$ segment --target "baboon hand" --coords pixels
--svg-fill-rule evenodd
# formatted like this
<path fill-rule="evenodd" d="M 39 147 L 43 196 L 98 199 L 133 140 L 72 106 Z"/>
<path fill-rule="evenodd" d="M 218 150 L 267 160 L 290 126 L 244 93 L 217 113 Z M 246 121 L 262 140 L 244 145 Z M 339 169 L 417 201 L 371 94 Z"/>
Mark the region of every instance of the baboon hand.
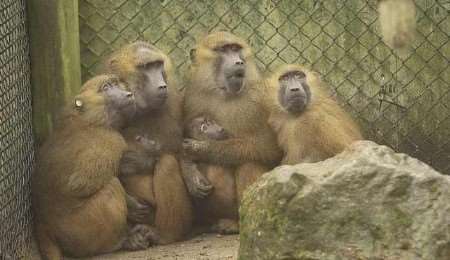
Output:
<path fill-rule="evenodd" d="M 161 145 L 156 141 L 148 138 L 146 135 L 140 136 L 142 135 L 137 135 L 135 138 L 136 142 L 141 145 L 146 152 L 151 153 L 159 153 L 161 149 Z"/>
<path fill-rule="evenodd" d="M 202 199 L 206 197 L 212 192 L 213 188 L 213 187 L 208 179 L 199 171 L 195 168 L 191 173 L 188 178 L 185 179 L 185 183 L 189 192 L 193 197 Z"/>
<path fill-rule="evenodd" d="M 186 153 L 194 156 L 199 153 L 202 152 L 206 151 L 208 147 L 208 142 L 206 141 L 202 141 L 186 138 L 188 139 L 184 139 L 183 144 L 183 148 Z"/>
<path fill-rule="evenodd" d="M 134 223 L 153 223 L 155 214 L 155 210 L 152 206 L 145 202 L 127 194 L 127 199 L 126 197 L 127 203 L 128 213 L 127 218 L 129 222 Z"/>

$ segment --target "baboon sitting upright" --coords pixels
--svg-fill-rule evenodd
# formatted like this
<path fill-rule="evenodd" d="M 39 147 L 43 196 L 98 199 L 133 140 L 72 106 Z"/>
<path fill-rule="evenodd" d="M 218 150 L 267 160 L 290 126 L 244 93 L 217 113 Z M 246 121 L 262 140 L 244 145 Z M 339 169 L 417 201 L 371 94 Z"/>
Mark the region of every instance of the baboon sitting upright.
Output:
<path fill-rule="evenodd" d="M 32 179 L 32 203 L 35 219 L 36 237 L 43 260 L 61 260 L 63 253 L 72 256 L 81 257 L 114 251 L 121 248 L 130 249 L 144 249 L 155 237 L 155 233 L 149 226 L 139 225 L 129 229 L 127 225 L 127 209 L 125 192 L 117 177 L 119 173 L 119 161 L 127 146 L 125 141 L 118 131 L 135 112 L 135 104 L 132 92 L 124 91 L 124 86 L 115 76 L 101 75 L 86 82 L 72 104 L 68 105 L 54 132 L 39 150 L 36 169 Z"/>
<path fill-rule="evenodd" d="M 253 60 L 249 46 L 240 38 L 228 32 L 218 32 L 210 34 L 200 41 L 192 53 L 194 57 L 190 75 L 190 84 L 186 87 L 184 107 L 186 127 L 194 118 L 204 115 L 210 118 L 226 129 L 232 135 L 224 140 L 200 140 L 187 139 L 183 144 L 186 151 L 201 162 L 221 166 L 235 170 L 235 174 L 238 197 L 240 199 L 245 188 L 252 183 L 265 172 L 278 164 L 282 154 L 277 144 L 275 135 L 267 122 L 269 115 L 260 102 L 262 82 Z M 221 186 L 221 180 L 215 180 L 220 183 L 212 183 L 215 189 Z"/>
<path fill-rule="evenodd" d="M 147 203 L 156 209 L 154 221 L 156 228 L 160 231 L 161 239 L 160 243 L 168 243 L 182 239 L 191 229 L 193 217 L 192 203 L 187 189 L 201 192 L 210 190 L 209 185 L 201 185 L 207 181 L 199 171 L 184 171 L 182 173 L 197 174 L 197 178 L 188 178 L 182 175 L 181 166 L 185 165 L 182 159 L 180 166 L 182 138 L 183 133 L 181 125 L 182 119 L 182 100 L 172 73 L 170 59 L 161 51 L 151 44 L 144 42 L 136 42 L 125 46 L 112 55 L 107 64 L 109 71 L 117 75 L 128 84 L 136 99 L 137 107 L 137 113 L 132 122 L 122 133 L 127 141 L 129 148 L 124 161 L 126 174 L 120 177 L 127 193 Z M 133 149 L 136 145 L 136 136 L 143 136 L 159 144 L 159 157 L 153 170 L 151 165 L 134 170 L 132 165 L 139 162 L 144 163 L 141 158 L 145 158 L 138 149 Z M 182 177 L 185 177 L 186 187 Z"/>
<path fill-rule="evenodd" d="M 326 91 L 318 75 L 314 72 L 310 71 L 299 65 L 285 65 L 274 72 L 266 82 L 267 98 L 267 103 L 272 111 L 269 122 L 277 134 L 279 144 L 284 151 L 283 164 L 295 164 L 303 162 L 317 162 L 333 156 L 342 151 L 354 141 L 362 139 L 359 127 Z"/>
<path fill-rule="evenodd" d="M 203 199 L 194 200 L 196 217 L 198 224 L 207 226 L 209 231 L 229 234 L 239 232 L 238 221 L 238 210 L 236 189 L 235 178 L 232 169 L 217 165 L 198 163 L 197 165 L 199 169 L 206 177 L 209 180 L 216 185 L 211 193 Z M 214 121 L 206 117 L 202 116 L 193 119 L 188 125 L 186 129 L 186 136 L 198 140 L 224 140 L 230 137 L 226 130 Z"/>

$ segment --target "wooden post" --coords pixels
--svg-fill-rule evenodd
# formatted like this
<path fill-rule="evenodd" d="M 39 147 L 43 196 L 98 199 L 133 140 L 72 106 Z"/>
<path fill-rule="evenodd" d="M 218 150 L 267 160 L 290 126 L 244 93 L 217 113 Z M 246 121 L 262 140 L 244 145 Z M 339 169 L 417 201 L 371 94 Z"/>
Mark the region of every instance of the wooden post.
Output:
<path fill-rule="evenodd" d="M 80 62 L 79 32 L 78 11 L 78 0 L 27 0 L 27 9 L 30 40 L 31 62 L 31 75 L 33 98 L 33 117 L 34 131 L 37 143 L 39 144 L 51 133 L 55 117 L 61 109 L 63 105 L 71 99 L 76 93 L 80 87 L 81 83 Z"/>

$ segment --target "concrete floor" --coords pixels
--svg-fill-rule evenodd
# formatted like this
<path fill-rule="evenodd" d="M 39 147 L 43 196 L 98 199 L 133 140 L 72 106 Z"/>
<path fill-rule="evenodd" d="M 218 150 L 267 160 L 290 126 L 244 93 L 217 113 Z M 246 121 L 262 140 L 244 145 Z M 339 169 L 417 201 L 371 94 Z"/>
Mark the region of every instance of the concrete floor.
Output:
<path fill-rule="evenodd" d="M 118 252 L 110 254 L 102 255 L 90 258 L 81 258 L 85 260 L 125 260 L 129 259 L 136 260 L 159 260 L 163 259 L 172 260 L 233 260 L 237 259 L 237 256 L 239 244 L 239 235 L 231 235 L 223 236 L 215 234 L 203 234 L 189 240 L 168 245 L 153 247 L 143 251 L 127 252 Z M 40 260 L 35 249 L 34 256 L 31 260 Z"/>

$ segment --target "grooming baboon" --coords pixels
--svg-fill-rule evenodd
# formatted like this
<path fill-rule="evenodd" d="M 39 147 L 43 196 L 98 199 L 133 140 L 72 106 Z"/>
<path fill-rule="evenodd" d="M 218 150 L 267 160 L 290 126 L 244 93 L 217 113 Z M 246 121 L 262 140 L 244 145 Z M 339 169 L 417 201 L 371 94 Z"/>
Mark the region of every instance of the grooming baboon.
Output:
<path fill-rule="evenodd" d="M 215 121 L 229 132 L 231 136 L 224 140 L 200 140 L 186 139 L 183 145 L 186 151 L 195 158 L 202 162 L 234 169 L 235 173 L 238 198 L 242 196 L 242 191 L 266 171 L 278 164 L 282 154 L 276 143 L 276 138 L 267 121 L 269 115 L 260 102 L 261 97 L 260 88 L 262 82 L 252 58 L 250 48 L 242 39 L 228 32 L 217 32 L 208 35 L 198 43 L 196 49 L 192 53 L 194 57 L 190 75 L 190 84 L 186 87 L 184 108 L 186 124 L 198 116 L 205 115 Z M 216 190 L 218 185 L 214 185 Z"/>
<path fill-rule="evenodd" d="M 144 249 L 156 237 L 154 232 L 149 226 L 139 225 L 128 229 L 126 220 L 127 216 L 126 194 L 117 177 L 119 170 L 119 161 L 126 148 L 126 142 L 118 131 L 136 111 L 133 94 L 125 90 L 123 84 L 114 76 L 102 75 L 94 78 L 85 83 L 75 101 L 66 108 L 54 132 L 39 150 L 37 165 L 32 181 L 33 206 L 37 241 L 43 258 L 50 260 L 62 259 L 62 254 L 80 257 L 109 252 L 122 248 L 131 249 Z"/>
<path fill-rule="evenodd" d="M 236 188 L 235 180 L 233 171 L 229 168 L 217 165 L 198 163 L 197 165 L 199 169 L 213 185 L 214 189 L 209 196 L 200 200 L 195 200 L 195 207 L 198 224 L 210 226 L 210 231 L 222 233 L 238 233 L 238 210 Z M 200 116 L 192 120 L 188 125 L 186 129 L 186 136 L 198 140 L 224 140 L 230 137 L 226 130 L 214 121 L 204 116 Z"/>
<path fill-rule="evenodd" d="M 379 18 L 383 39 L 386 44 L 392 48 L 397 49 L 402 48 L 412 43 L 414 39 L 416 26 L 416 8 L 413 0 L 378 0 L 378 6 Z"/>
<path fill-rule="evenodd" d="M 274 72 L 266 81 L 267 99 L 266 103 L 270 106 L 271 114 L 269 122 L 277 134 L 279 144 L 285 153 L 281 164 L 295 164 L 303 162 L 315 162 L 323 160 L 338 154 L 354 141 L 362 139 L 359 128 L 351 118 L 326 91 L 318 75 L 314 72 L 310 71 L 299 65 L 285 65 Z"/>
<path fill-rule="evenodd" d="M 121 162 L 129 165 L 124 168 L 134 168 L 130 164 L 141 161 L 142 153 L 139 149 L 134 149 L 136 141 L 136 136 L 143 136 L 160 144 L 160 156 L 153 171 L 151 166 L 142 168 L 137 171 L 133 170 L 121 176 L 121 180 L 127 192 L 138 199 L 142 200 L 156 208 L 155 224 L 161 235 L 161 243 L 167 243 L 179 240 L 190 230 L 193 218 L 192 204 L 186 186 L 193 193 L 209 192 L 211 188 L 204 176 L 196 170 L 193 164 L 184 164 L 182 159 L 180 167 L 180 156 L 183 132 L 181 127 L 182 113 L 182 101 L 173 78 L 170 61 L 166 55 L 154 46 L 145 42 L 136 42 L 125 46 L 111 56 L 107 63 L 110 71 L 116 74 L 127 83 L 135 96 L 137 105 L 137 114 L 130 125 L 122 132 L 129 146 L 126 156 L 128 159 Z M 193 168 L 182 172 L 190 175 L 185 178 L 186 187 L 179 168 L 186 168 L 184 166 Z"/>

